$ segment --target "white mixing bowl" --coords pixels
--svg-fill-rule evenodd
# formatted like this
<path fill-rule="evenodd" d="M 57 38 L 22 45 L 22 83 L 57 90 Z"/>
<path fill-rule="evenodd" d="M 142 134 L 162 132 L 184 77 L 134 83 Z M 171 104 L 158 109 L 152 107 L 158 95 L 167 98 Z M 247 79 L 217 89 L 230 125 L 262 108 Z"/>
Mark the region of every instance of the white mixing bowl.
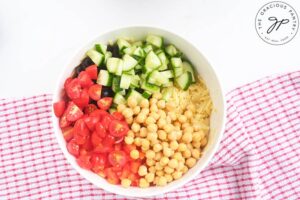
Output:
<path fill-rule="evenodd" d="M 88 49 L 92 48 L 95 43 L 106 43 L 111 40 L 114 40 L 120 37 L 129 37 L 137 39 L 142 39 L 149 34 L 156 34 L 164 37 L 165 42 L 174 44 L 179 50 L 183 52 L 190 62 L 192 63 L 196 70 L 204 80 L 210 92 L 214 108 L 212 112 L 210 123 L 211 129 L 209 136 L 208 143 L 203 153 L 203 155 L 198 161 L 196 165 L 191 169 L 181 178 L 162 187 L 155 186 L 157 187 L 142 188 L 134 187 L 124 188 L 120 186 L 111 184 L 101 177 L 90 171 L 80 168 L 75 159 L 67 150 L 65 141 L 59 126 L 59 121 L 55 116 L 53 111 L 53 124 L 56 137 L 61 148 L 65 156 L 75 170 L 79 172 L 86 179 L 98 187 L 110 192 L 126 196 L 135 197 L 146 197 L 158 195 L 177 189 L 193 179 L 206 167 L 216 151 L 220 143 L 223 133 L 225 121 L 225 113 L 226 111 L 223 91 L 218 78 L 213 68 L 198 49 L 191 43 L 178 35 L 159 28 L 147 27 L 127 27 L 111 31 L 101 35 L 89 42 L 81 48 L 77 54 L 72 57 L 67 65 L 63 69 L 54 92 L 53 102 L 60 100 L 65 79 L 70 76 L 75 67 L 80 63 Z"/>

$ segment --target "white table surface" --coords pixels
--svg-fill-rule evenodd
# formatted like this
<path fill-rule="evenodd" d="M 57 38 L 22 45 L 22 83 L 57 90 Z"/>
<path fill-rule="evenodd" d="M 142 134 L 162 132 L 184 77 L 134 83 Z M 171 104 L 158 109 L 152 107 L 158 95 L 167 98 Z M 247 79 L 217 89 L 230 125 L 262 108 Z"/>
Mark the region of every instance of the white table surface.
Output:
<path fill-rule="evenodd" d="M 79 47 L 102 32 L 123 26 L 138 25 L 145 25 L 161 27 L 179 34 L 193 42 L 202 52 L 217 71 L 226 92 L 240 85 L 269 75 L 293 71 L 300 69 L 300 33 L 288 44 L 281 46 L 274 46 L 267 44 L 260 39 L 256 33 L 254 24 L 255 16 L 260 7 L 270 1 L 254 0 L 229 0 L 225 1 L 219 0 L 89 0 L 85 1 L 73 0 L 28 0 L 24 1 L 10 0 L 0 0 L 0 59 L 1 63 L 0 90 L 0 98 L 29 96 L 38 94 L 51 93 L 63 66 Z M 300 0 L 288 0 L 289 4 L 293 6 L 300 15 Z"/>

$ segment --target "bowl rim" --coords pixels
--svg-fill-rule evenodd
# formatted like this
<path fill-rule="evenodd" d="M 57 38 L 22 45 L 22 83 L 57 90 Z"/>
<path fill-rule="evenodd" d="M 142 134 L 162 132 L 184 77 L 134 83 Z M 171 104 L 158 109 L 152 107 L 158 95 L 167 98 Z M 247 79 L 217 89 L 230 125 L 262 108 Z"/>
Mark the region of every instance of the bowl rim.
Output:
<path fill-rule="evenodd" d="M 225 129 L 226 117 L 226 103 L 223 86 L 220 82 L 220 79 L 218 74 L 214 68 L 206 58 L 206 56 L 191 42 L 180 34 L 175 33 L 167 29 L 158 26 L 138 25 L 132 25 L 128 26 L 123 26 L 116 28 L 111 28 L 105 31 L 99 33 L 91 39 L 86 40 L 80 47 L 70 53 L 63 65 L 54 88 L 52 99 L 52 105 L 56 102 L 55 97 L 61 88 L 60 87 L 60 80 L 66 77 L 64 73 L 72 61 L 86 46 L 99 38 L 104 35 L 122 30 L 138 28 L 141 29 L 150 29 L 165 32 L 172 35 L 176 36 L 195 49 L 203 56 L 203 58 L 207 63 L 215 76 L 220 92 L 222 99 L 223 108 L 223 112 L 222 121 L 220 125 L 221 128 L 219 132 L 219 136 L 215 138 L 215 140 L 211 148 L 211 152 L 204 163 L 195 170 L 194 176 L 191 176 L 186 180 L 179 182 L 175 185 L 172 185 L 167 188 L 165 186 L 157 192 L 148 193 L 144 193 L 140 195 L 132 195 L 131 193 L 125 194 L 117 190 L 113 189 L 113 185 L 107 182 L 107 185 L 101 185 L 101 187 L 94 181 L 91 180 L 84 175 L 81 168 L 78 165 L 71 161 L 71 155 L 67 151 L 64 141 L 60 140 L 59 135 L 62 133 L 56 130 L 60 130 L 57 117 L 55 116 L 53 106 L 52 106 L 52 123 L 54 131 L 55 136 L 60 148 L 68 162 L 81 176 L 97 187 L 104 190 L 115 194 L 133 198 L 139 197 L 140 198 L 149 198 L 154 196 L 161 195 L 174 190 L 181 187 L 194 179 L 196 175 L 202 172 L 208 165 L 212 159 L 219 147 L 224 134 Z"/>

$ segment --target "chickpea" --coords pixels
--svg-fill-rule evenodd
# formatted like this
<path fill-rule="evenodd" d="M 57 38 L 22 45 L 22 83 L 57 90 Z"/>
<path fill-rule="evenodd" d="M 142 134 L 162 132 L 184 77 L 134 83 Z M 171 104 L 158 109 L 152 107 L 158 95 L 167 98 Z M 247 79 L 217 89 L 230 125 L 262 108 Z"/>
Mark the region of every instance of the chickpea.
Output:
<path fill-rule="evenodd" d="M 191 143 L 190 143 L 188 144 L 187 145 L 188 149 L 191 150 L 193 149 L 193 147 Z"/>
<path fill-rule="evenodd" d="M 162 157 L 159 163 L 160 163 L 160 165 L 164 166 L 168 164 L 169 160 L 169 158 L 167 157 Z"/>
<path fill-rule="evenodd" d="M 150 106 L 155 105 L 156 104 L 158 100 L 155 98 L 151 98 L 150 101 Z"/>
<path fill-rule="evenodd" d="M 155 173 L 156 171 L 155 166 L 152 166 L 148 168 L 148 171 L 151 173 Z"/>
<path fill-rule="evenodd" d="M 149 150 L 147 151 L 145 157 L 146 155 L 146 158 L 150 159 L 154 159 L 156 154 L 155 153 L 153 150 Z"/>
<path fill-rule="evenodd" d="M 186 111 L 185 111 L 184 115 L 185 115 L 187 119 L 191 119 L 193 116 L 193 112 L 189 110 L 188 110 Z"/>
<path fill-rule="evenodd" d="M 133 116 L 133 112 L 130 108 L 126 108 L 122 111 L 122 115 L 123 114 L 125 118 L 129 118 Z"/>
<path fill-rule="evenodd" d="M 149 150 L 149 146 L 142 146 L 141 148 L 143 152 L 147 152 L 145 151 Z"/>
<path fill-rule="evenodd" d="M 130 157 L 133 159 L 138 159 L 139 157 L 139 151 L 137 150 L 132 150 L 130 153 Z"/>
<path fill-rule="evenodd" d="M 186 158 L 190 158 L 191 156 L 191 151 L 187 149 L 187 150 L 183 152 L 183 157 Z"/>
<path fill-rule="evenodd" d="M 178 147 L 178 151 L 183 152 L 187 150 L 187 145 L 184 143 L 180 143 Z"/>
<path fill-rule="evenodd" d="M 149 108 L 142 108 L 142 109 L 140 113 L 145 114 L 143 115 L 148 115 L 150 111 Z"/>
<path fill-rule="evenodd" d="M 175 109 L 176 107 L 175 103 L 173 102 L 168 102 L 166 105 L 166 109 L 169 111 L 171 111 Z"/>
<path fill-rule="evenodd" d="M 117 111 L 122 113 L 122 112 L 126 107 L 127 106 L 123 104 L 119 104 L 117 107 Z"/>
<path fill-rule="evenodd" d="M 141 109 L 139 106 L 137 106 L 133 108 L 133 112 L 135 116 L 136 115 L 140 113 Z"/>
<path fill-rule="evenodd" d="M 172 121 L 176 121 L 177 120 L 177 116 L 175 112 L 169 112 L 168 115 L 171 119 Z"/>
<path fill-rule="evenodd" d="M 158 176 L 164 176 L 165 172 L 164 174 L 164 171 L 160 170 L 158 172 L 157 170 L 155 174 Z"/>
<path fill-rule="evenodd" d="M 177 170 L 182 170 L 185 166 L 185 160 L 181 161 L 183 162 L 178 162 Z"/>
<path fill-rule="evenodd" d="M 188 167 L 186 166 L 185 165 L 182 169 L 182 172 L 185 173 L 188 171 Z"/>
<path fill-rule="evenodd" d="M 144 108 L 148 108 L 149 106 L 149 101 L 147 99 L 143 99 L 140 103 L 140 107 Z"/>
<path fill-rule="evenodd" d="M 207 137 L 204 137 L 201 141 L 201 147 L 207 146 L 206 145 L 208 141 L 207 142 Z"/>
<path fill-rule="evenodd" d="M 201 125 L 197 124 L 193 124 L 193 127 L 194 131 L 200 131 L 201 129 Z"/>
<path fill-rule="evenodd" d="M 148 147 L 149 149 L 150 144 L 149 140 L 145 139 L 141 139 L 141 146 L 144 147 Z"/>
<path fill-rule="evenodd" d="M 172 174 L 174 171 L 174 169 L 168 166 L 167 165 L 164 169 L 165 173 L 170 174 Z"/>
<path fill-rule="evenodd" d="M 135 135 L 133 131 L 131 130 L 130 129 L 127 133 L 127 136 L 134 137 Z"/>
<path fill-rule="evenodd" d="M 193 133 L 194 132 L 193 127 L 189 125 L 190 126 L 185 127 L 184 129 L 184 133 L 188 132 Z"/>
<path fill-rule="evenodd" d="M 175 152 L 173 156 L 173 158 L 177 160 L 178 161 L 184 160 L 183 159 L 182 154 L 179 152 Z"/>
<path fill-rule="evenodd" d="M 163 128 L 166 123 L 166 120 L 162 118 L 160 118 L 157 123 L 157 124 L 159 128 Z"/>
<path fill-rule="evenodd" d="M 129 124 L 132 124 L 133 122 L 133 117 L 128 117 L 130 118 L 126 118 L 126 122 Z"/>
<path fill-rule="evenodd" d="M 172 159 L 168 162 L 168 166 L 172 168 L 177 168 L 178 166 L 178 160 L 174 159 Z"/>
<path fill-rule="evenodd" d="M 174 129 L 173 125 L 169 124 L 165 124 L 167 125 L 164 125 L 163 129 L 168 133 L 172 132 Z"/>
<path fill-rule="evenodd" d="M 200 157 L 200 155 L 201 153 L 199 149 L 192 149 L 191 154 L 192 152 L 192 156 L 196 159 L 199 159 Z"/>
<path fill-rule="evenodd" d="M 165 142 L 161 142 L 162 147 L 165 148 L 169 147 L 169 143 L 164 141 Z"/>
<path fill-rule="evenodd" d="M 146 173 L 145 178 L 147 181 L 148 182 L 150 183 L 154 181 L 154 177 L 155 177 L 154 173 L 151 172 L 147 174 Z"/>
<path fill-rule="evenodd" d="M 202 139 L 203 137 L 204 139 L 205 135 L 203 131 L 197 131 L 199 132 L 195 132 L 192 134 L 192 138 L 193 142 L 200 142 Z"/>
<path fill-rule="evenodd" d="M 164 109 L 166 105 L 165 100 L 159 100 L 157 103 L 158 108 L 163 109 Z"/>
<path fill-rule="evenodd" d="M 192 142 L 193 147 L 196 148 L 200 148 L 201 146 L 201 142 Z"/>
<path fill-rule="evenodd" d="M 176 171 L 172 173 L 172 177 L 176 180 L 182 177 L 182 172 L 180 171 Z"/>
<path fill-rule="evenodd" d="M 182 136 L 182 131 L 178 130 L 180 131 L 176 131 L 177 138 L 176 139 L 176 140 L 180 140 Z"/>
<path fill-rule="evenodd" d="M 196 164 L 196 159 L 191 157 L 187 159 L 186 162 L 185 162 L 188 167 L 191 168 Z"/>
<path fill-rule="evenodd" d="M 130 97 L 127 99 L 127 103 L 129 107 L 134 108 L 136 105 L 137 107 L 138 102 L 137 101 L 134 97 Z"/>
<path fill-rule="evenodd" d="M 153 94 L 152 97 L 158 100 L 162 98 L 162 94 L 158 92 L 157 92 Z"/>
<path fill-rule="evenodd" d="M 177 138 L 177 136 L 176 131 L 173 131 L 168 134 L 168 139 L 173 141 L 174 140 L 178 139 Z"/>
<path fill-rule="evenodd" d="M 147 139 L 151 141 L 156 140 L 157 140 L 158 135 L 156 135 L 158 134 L 154 132 L 150 132 L 149 134 L 148 132 Z"/>
<path fill-rule="evenodd" d="M 178 118 L 179 122 L 181 123 L 185 123 L 187 121 L 187 117 L 184 115 L 180 115 Z"/>
<path fill-rule="evenodd" d="M 141 165 L 139 168 L 138 173 L 140 176 L 145 176 L 147 173 L 147 167 L 145 165 Z"/>
<path fill-rule="evenodd" d="M 149 187 L 150 184 L 149 184 L 145 178 L 141 178 L 139 181 L 139 185 L 141 188 L 145 188 Z"/>
<path fill-rule="evenodd" d="M 156 162 L 152 159 L 147 159 L 146 162 L 147 166 L 151 166 L 155 165 Z"/>
<path fill-rule="evenodd" d="M 155 155 L 155 160 L 157 161 L 161 159 L 162 157 L 162 152 L 157 152 Z M 157 163 L 156 162 L 156 164 L 157 164 Z"/>
<path fill-rule="evenodd" d="M 135 132 L 135 133 L 139 132 L 140 128 L 140 125 L 139 124 L 134 122 L 131 126 L 131 130 Z"/>
<path fill-rule="evenodd" d="M 134 144 L 137 146 L 141 146 L 141 138 L 137 137 L 134 139 Z"/>
<path fill-rule="evenodd" d="M 163 166 L 159 164 L 161 163 L 157 162 L 155 165 L 156 172 L 157 171 L 159 171 L 163 169 Z"/>
<path fill-rule="evenodd" d="M 153 145 L 153 150 L 154 152 L 158 152 L 162 150 L 162 148 L 163 148 L 161 144 L 158 143 Z"/>
<path fill-rule="evenodd" d="M 188 127 L 190 127 L 190 124 L 187 122 L 186 122 L 182 124 L 181 127 L 183 130 L 187 128 Z"/>
<path fill-rule="evenodd" d="M 166 174 L 164 175 L 167 180 L 168 183 L 173 181 L 173 178 L 171 174 Z"/>
<path fill-rule="evenodd" d="M 152 117 L 157 121 L 160 117 L 158 113 L 156 112 L 153 113 L 153 112 L 149 115 Z"/>
<path fill-rule="evenodd" d="M 125 139 L 124 139 L 126 144 L 132 144 L 134 142 L 134 138 L 129 136 L 126 136 Z"/>
<path fill-rule="evenodd" d="M 187 107 L 188 110 L 194 113 L 196 108 L 195 109 L 195 105 L 193 104 L 189 104 Z"/>
<path fill-rule="evenodd" d="M 170 116 L 167 116 L 166 118 L 166 122 L 169 124 L 171 124 L 172 120 Z"/>
<path fill-rule="evenodd" d="M 157 112 L 156 113 L 158 112 L 158 108 L 156 104 L 153 104 L 152 106 L 151 104 L 150 111 L 153 113 Z"/>
<path fill-rule="evenodd" d="M 166 118 L 166 114 L 164 110 L 158 110 L 158 115 L 159 113 L 160 118 Z"/>
<path fill-rule="evenodd" d="M 121 181 L 121 185 L 126 188 L 130 186 L 131 184 L 131 180 L 129 179 L 122 179 Z"/>
<path fill-rule="evenodd" d="M 156 133 L 158 133 L 158 136 L 160 140 L 166 140 L 167 139 L 167 135 L 165 131 L 164 130 L 160 130 Z"/>
<path fill-rule="evenodd" d="M 148 116 L 145 122 L 147 125 L 154 124 L 155 123 L 155 119 L 153 117 L 149 116 L 149 118 Z"/>
<path fill-rule="evenodd" d="M 182 139 L 183 142 L 188 143 L 192 142 L 192 133 L 184 133 L 181 139 Z"/>
<path fill-rule="evenodd" d="M 157 132 L 158 128 L 156 124 L 150 124 L 147 126 L 147 130 L 150 132 Z"/>
<path fill-rule="evenodd" d="M 171 149 L 167 147 L 165 147 L 164 146 L 163 151 L 164 156 L 169 157 L 173 155 L 174 153 L 175 152 Z"/>
<path fill-rule="evenodd" d="M 175 140 L 173 141 L 171 141 L 170 144 L 170 148 L 173 150 L 177 150 L 179 146 L 178 142 Z"/>
<path fill-rule="evenodd" d="M 165 186 L 167 183 L 167 179 L 163 176 L 162 176 L 158 178 L 157 185 L 160 186 Z"/>
<path fill-rule="evenodd" d="M 141 128 L 140 129 L 139 136 L 142 137 L 146 137 L 147 135 L 147 128 L 143 127 Z"/>
<path fill-rule="evenodd" d="M 139 113 L 141 114 L 138 114 L 136 118 L 136 122 L 141 124 L 142 122 L 143 124 L 146 118 L 146 115 L 143 113 Z"/>
<path fill-rule="evenodd" d="M 181 123 L 178 121 L 176 121 L 173 123 L 175 127 L 181 128 Z"/>

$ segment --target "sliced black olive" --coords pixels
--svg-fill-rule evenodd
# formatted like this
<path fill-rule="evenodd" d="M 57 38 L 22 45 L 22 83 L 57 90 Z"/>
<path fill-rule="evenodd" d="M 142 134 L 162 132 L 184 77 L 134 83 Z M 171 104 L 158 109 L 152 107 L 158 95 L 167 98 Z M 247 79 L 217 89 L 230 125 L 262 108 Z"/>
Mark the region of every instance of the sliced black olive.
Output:
<path fill-rule="evenodd" d="M 106 86 L 102 86 L 101 98 L 106 97 L 114 97 L 114 93 L 111 87 Z"/>
<path fill-rule="evenodd" d="M 121 57 L 121 56 L 119 52 L 119 49 L 117 44 L 113 44 L 115 45 L 108 45 L 107 47 L 107 51 L 110 51 L 112 53 L 112 57 L 122 58 Z"/>
<path fill-rule="evenodd" d="M 83 71 L 89 66 L 94 64 L 92 60 L 88 57 L 87 57 L 85 58 L 84 58 L 81 62 L 74 70 L 73 78 L 78 76 L 78 74 L 82 71 Z"/>
<path fill-rule="evenodd" d="M 143 89 L 139 88 L 135 88 L 136 91 L 142 94 L 144 91 Z"/>

